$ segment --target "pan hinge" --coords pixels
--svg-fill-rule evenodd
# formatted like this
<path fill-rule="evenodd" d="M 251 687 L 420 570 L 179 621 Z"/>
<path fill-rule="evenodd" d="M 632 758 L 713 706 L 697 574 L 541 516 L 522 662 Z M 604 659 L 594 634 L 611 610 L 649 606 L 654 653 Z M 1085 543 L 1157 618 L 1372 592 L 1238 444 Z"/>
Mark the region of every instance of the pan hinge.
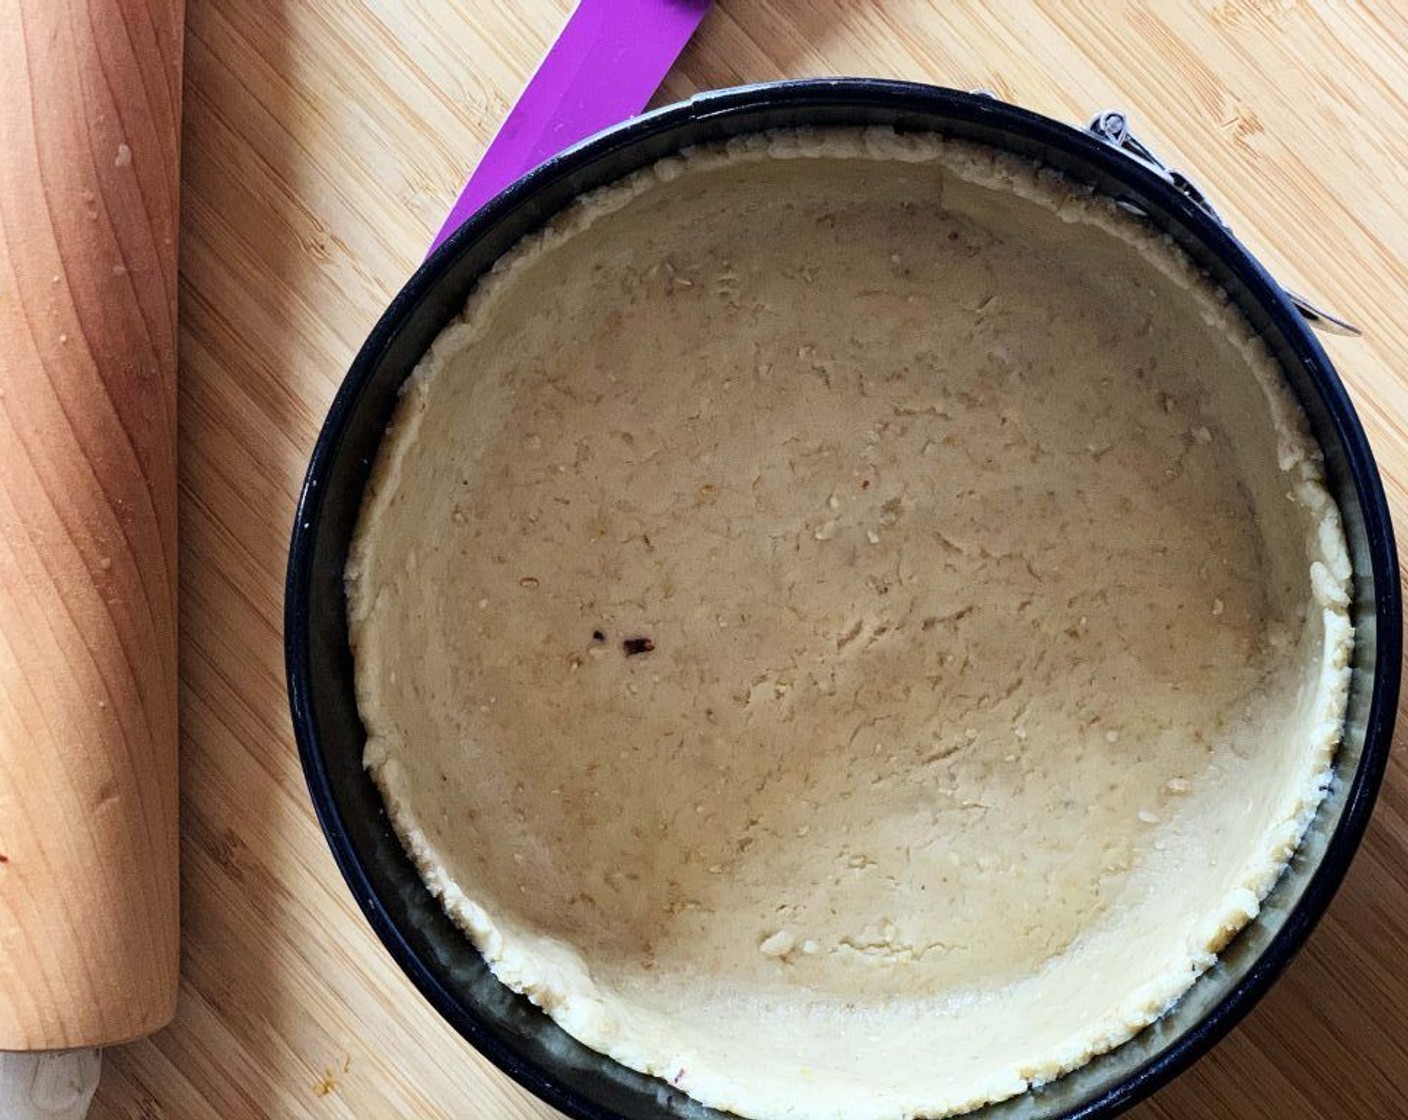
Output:
<path fill-rule="evenodd" d="M 1119 110 L 1107 110 L 1096 115 L 1087 126 L 1088 131 L 1157 174 L 1226 229 L 1231 229 L 1199 186 L 1184 173 L 1164 163 L 1130 130 L 1127 113 Z M 1358 327 L 1314 304 L 1304 297 L 1282 286 L 1289 301 L 1312 327 L 1326 332 L 1350 336 L 1359 336 L 1363 333 Z M 1147 217 L 1146 211 L 1133 202 L 1121 200 L 1120 205 L 1128 211 Z"/>

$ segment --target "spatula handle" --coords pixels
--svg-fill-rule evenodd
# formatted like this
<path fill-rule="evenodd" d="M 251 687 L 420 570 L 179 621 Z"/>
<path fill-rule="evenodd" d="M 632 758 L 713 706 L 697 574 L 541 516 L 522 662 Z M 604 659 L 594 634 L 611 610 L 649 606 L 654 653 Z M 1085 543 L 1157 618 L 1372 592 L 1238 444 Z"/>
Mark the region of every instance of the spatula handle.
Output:
<path fill-rule="evenodd" d="M 709 8 L 709 0 L 582 0 L 508 116 L 461 193 L 432 244 L 432 251 L 487 201 L 526 172 L 574 143 L 636 114 L 645 107 Z"/>

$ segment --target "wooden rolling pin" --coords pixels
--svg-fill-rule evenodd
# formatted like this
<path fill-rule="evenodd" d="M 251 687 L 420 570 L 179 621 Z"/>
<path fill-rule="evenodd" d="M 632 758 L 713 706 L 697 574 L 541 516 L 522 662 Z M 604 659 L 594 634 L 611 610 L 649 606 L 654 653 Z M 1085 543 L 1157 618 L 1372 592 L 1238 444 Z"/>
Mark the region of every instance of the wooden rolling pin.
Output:
<path fill-rule="evenodd" d="M 174 1012 L 178 977 L 176 534 L 176 295 L 183 0 L 0 0 L 0 604 L 0 1051 L 52 1051 L 125 1042 L 165 1025 Z"/>

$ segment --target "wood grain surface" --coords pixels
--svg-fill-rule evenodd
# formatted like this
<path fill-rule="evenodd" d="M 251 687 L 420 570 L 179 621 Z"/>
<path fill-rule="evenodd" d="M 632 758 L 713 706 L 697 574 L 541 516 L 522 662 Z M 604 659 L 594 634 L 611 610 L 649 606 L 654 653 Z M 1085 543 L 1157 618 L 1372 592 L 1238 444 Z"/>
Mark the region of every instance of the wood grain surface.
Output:
<path fill-rule="evenodd" d="M 176 319 L 182 0 L 0 0 L 0 1049 L 43 1049 L 123 1042 L 169 1022 L 177 996 L 177 762 Z"/>
<path fill-rule="evenodd" d="M 356 347 L 422 254 L 463 177 L 567 13 L 565 0 L 323 0 L 189 0 L 181 277 L 180 395 L 184 914 L 183 986 L 175 1025 L 150 1039 L 111 1053 L 96 1118 L 390 1117 L 545 1118 L 553 1114 L 489 1067 L 427 1007 L 372 937 L 339 878 L 309 808 L 287 718 L 279 624 L 285 552 L 295 495 L 316 430 Z M 1283 281 L 1367 327 L 1365 340 L 1327 340 L 1378 451 L 1399 523 L 1408 511 L 1408 299 L 1408 101 L 1408 7 L 1281 2 L 969 3 L 956 0 L 722 0 L 665 86 L 668 99 L 739 81 L 840 73 L 896 76 L 992 90 L 1017 103 L 1075 123 L 1099 108 L 1125 106 L 1153 148 L 1196 174 L 1240 234 Z M 1408 756 L 1399 751 L 1359 860 L 1307 950 L 1241 1029 L 1184 1077 L 1132 1114 L 1140 1119 L 1404 1117 L 1408 1049 Z"/>

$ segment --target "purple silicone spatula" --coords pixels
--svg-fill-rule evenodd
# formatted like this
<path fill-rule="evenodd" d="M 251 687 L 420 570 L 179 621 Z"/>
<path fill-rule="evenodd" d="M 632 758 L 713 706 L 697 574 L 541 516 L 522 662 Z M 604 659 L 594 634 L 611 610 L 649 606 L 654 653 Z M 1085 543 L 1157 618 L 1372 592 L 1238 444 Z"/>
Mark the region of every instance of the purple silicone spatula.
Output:
<path fill-rule="evenodd" d="M 582 0 L 506 119 L 453 206 L 431 246 L 431 252 L 482 205 L 524 173 L 583 138 L 639 113 L 651 98 L 710 6 L 710 0 Z"/>

